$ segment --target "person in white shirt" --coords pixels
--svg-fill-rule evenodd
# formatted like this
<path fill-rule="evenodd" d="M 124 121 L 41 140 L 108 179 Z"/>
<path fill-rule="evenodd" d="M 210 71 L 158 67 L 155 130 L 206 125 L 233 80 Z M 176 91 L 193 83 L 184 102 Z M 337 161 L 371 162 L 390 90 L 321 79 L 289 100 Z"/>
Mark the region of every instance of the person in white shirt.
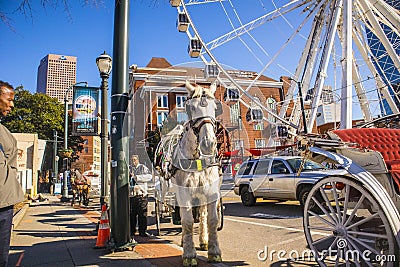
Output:
<path fill-rule="evenodd" d="M 147 237 L 147 218 L 148 196 L 148 189 L 147 182 L 151 181 L 152 177 L 150 170 L 144 165 L 139 163 L 139 158 L 136 154 L 131 157 L 130 174 L 130 218 L 131 236 L 136 235 L 136 225 L 138 225 L 139 236 Z"/>

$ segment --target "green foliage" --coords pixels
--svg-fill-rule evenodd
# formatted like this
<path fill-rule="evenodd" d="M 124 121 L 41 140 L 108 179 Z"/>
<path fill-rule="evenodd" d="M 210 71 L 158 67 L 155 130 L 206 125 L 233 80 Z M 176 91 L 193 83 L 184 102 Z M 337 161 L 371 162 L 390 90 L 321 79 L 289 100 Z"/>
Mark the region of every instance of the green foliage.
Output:
<path fill-rule="evenodd" d="M 37 133 L 39 139 L 50 140 L 54 140 L 53 130 L 57 130 L 58 136 L 63 137 L 64 133 L 64 105 L 56 99 L 41 93 L 32 94 L 21 86 L 18 86 L 15 90 L 14 110 L 9 115 L 4 118 L 2 122 L 11 132 L 20 133 Z M 69 136 L 68 139 L 69 148 L 74 150 L 73 160 L 77 160 L 76 151 L 82 151 L 83 147 L 82 144 L 84 140 L 80 137 Z M 71 116 L 69 116 L 69 134 L 71 131 Z"/>

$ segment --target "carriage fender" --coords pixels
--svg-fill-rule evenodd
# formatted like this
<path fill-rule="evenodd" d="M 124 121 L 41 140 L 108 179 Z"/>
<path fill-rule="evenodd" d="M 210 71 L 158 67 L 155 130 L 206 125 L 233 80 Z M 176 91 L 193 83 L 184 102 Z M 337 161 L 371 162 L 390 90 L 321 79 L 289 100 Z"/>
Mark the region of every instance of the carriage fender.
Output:
<path fill-rule="evenodd" d="M 351 175 L 358 181 L 362 183 L 365 189 L 376 199 L 388 220 L 392 229 L 398 244 L 400 245 L 400 214 L 385 188 L 384 188 L 372 174 L 361 167 L 349 158 L 339 154 L 332 152 L 327 151 L 317 147 L 310 147 L 309 150 L 314 153 L 321 155 L 333 160 L 338 163 Z"/>

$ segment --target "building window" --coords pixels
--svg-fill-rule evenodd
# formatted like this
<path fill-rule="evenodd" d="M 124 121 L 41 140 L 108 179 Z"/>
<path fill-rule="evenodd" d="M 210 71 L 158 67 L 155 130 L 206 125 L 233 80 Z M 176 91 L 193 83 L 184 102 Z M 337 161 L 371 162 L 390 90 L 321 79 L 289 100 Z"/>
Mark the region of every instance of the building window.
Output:
<path fill-rule="evenodd" d="M 88 147 L 85 147 L 84 149 L 84 153 L 88 154 L 87 153 L 89 152 Z M 86 138 L 86 140 L 87 140 L 87 139 Z"/>
<path fill-rule="evenodd" d="M 83 144 L 86 145 L 88 145 L 88 139 L 84 139 L 84 140 Z"/>
<path fill-rule="evenodd" d="M 269 97 L 266 102 L 266 104 L 269 110 L 276 114 L 277 114 L 277 108 L 276 101 L 273 97 Z M 277 121 L 276 120 L 276 118 L 270 114 L 268 114 L 268 119 L 273 122 Z"/>
<path fill-rule="evenodd" d="M 157 126 L 162 126 L 164 121 L 168 116 L 168 112 L 157 112 Z"/>
<path fill-rule="evenodd" d="M 240 114 L 240 107 L 239 102 L 236 103 L 230 106 L 230 120 L 231 124 L 236 126 L 237 124 L 239 129 L 243 129 L 242 128 L 241 122 L 239 118 Z"/>
<path fill-rule="evenodd" d="M 158 94 L 157 97 L 157 107 L 162 108 L 168 108 L 168 94 Z"/>
<path fill-rule="evenodd" d="M 264 139 L 255 139 L 255 147 L 258 148 L 265 148 L 266 146 L 266 140 Z"/>
<path fill-rule="evenodd" d="M 264 130 L 264 124 L 265 123 L 261 122 L 257 124 L 254 124 L 254 130 L 258 130 L 259 131 Z"/>
<path fill-rule="evenodd" d="M 184 103 L 187 99 L 187 96 L 181 95 L 176 95 L 176 107 L 179 108 L 184 108 Z"/>
<path fill-rule="evenodd" d="M 177 122 L 179 123 L 183 123 L 187 121 L 188 121 L 188 116 L 186 112 L 177 112 Z"/>

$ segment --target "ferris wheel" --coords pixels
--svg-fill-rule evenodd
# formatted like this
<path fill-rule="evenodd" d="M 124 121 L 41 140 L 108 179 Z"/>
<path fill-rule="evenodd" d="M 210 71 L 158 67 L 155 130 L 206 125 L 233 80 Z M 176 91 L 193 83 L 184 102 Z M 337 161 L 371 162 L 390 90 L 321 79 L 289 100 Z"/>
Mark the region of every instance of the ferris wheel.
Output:
<path fill-rule="evenodd" d="M 255 106 L 263 110 L 264 119 L 273 124 L 282 123 L 291 127 L 292 131 L 302 129 L 308 133 L 312 128 L 318 115 L 318 107 L 324 104 L 334 104 L 341 108 L 340 122 L 342 128 L 351 128 L 354 109 L 366 121 L 370 121 L 375 117 L 390 113 L 399 113 L 399 102 L 398 98 L 399 88 L 395 85 L 400 83 L 400 40 L 399 36 L 400 20 L 398 1 L 382 0 L 287 0 L 283 1 L 263 0 L 170 0 L 170 4 L 178 10 L 177 27 L 179 31 L 187 34 L 189 41 L 188 51 L 191 57 L 199 57 L 209 69 L 217 68 L 241 94 L 240 102 L 250 108 Z M 283 81 L 289 83 L 278 113 L 270 109 L 249 91 L 263 75 L 277 79 L 283 75 L 290 78 Z M 257 73 L 244 87 L 226 66 L 241 70 L 251 70 Z M 225 80 L 216 77 L 227 88 Z"/>

